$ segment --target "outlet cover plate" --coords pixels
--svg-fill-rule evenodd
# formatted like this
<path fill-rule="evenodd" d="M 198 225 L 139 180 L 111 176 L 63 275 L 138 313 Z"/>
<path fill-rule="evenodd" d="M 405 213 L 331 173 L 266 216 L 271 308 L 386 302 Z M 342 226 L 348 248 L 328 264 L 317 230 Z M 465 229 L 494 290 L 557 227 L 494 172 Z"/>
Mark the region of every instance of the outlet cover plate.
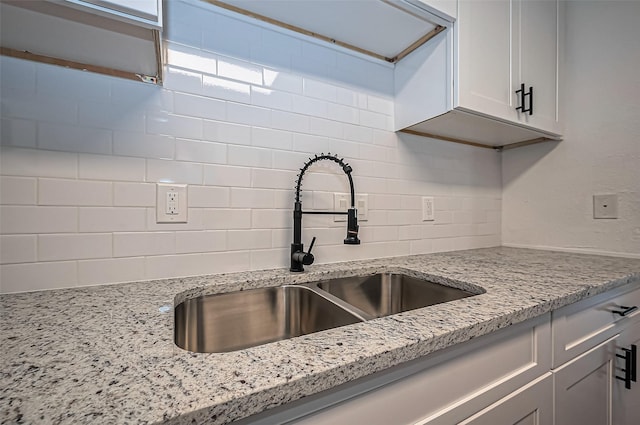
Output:
<path fill-rule="evenodd" d="M 356 194 L 356 198 L 355 201 L 356 205 L 358 222 L 364 221 L 368 221 L 368 194 Z M 350 194 L 344 193 L 334 193 L 334 211 L 346 211 L 350 208 L 351 204 Z M 334 215 L 334 222 L 347 222 L 347 215 Z"/>
<path fill-rule="evenodd" d="M 603 194 L 601 195 L 593 195 L 593 215 L 594 219 L 618 219 L 618 200 L 616 194 Z"/>
<path fill-rule="evenodd" d="M 422 197 L 422 221 L 435 221 L 435 208 L 434 197 Z"/>
<path fill-rule="evenodd" d="M 157 183 L 156 211 L 156 223 L 187 223 L 187 185 Z"/>

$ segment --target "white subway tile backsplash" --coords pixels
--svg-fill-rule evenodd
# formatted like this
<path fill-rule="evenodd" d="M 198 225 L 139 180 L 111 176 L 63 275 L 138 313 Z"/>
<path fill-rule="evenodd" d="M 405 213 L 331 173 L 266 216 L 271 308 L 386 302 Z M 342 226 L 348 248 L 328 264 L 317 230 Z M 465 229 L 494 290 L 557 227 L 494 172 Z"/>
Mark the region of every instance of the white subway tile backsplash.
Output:
<path fill-rule="evenodd" d="M 0 224 L 2 292 L 97 284 L 288 266 L 295 184 L 299 170 L 314 154 L 334 152 L 352 165 L 356 192 L 370 194 L 369 221 L 360 223 L 363 242 L 357 249 L 342 244 L 345 223 L 335 223 L 332 216 L 304 216 L 304 234 L 318 236 L 318 259 L 329 262 L 495 245 L 500 243 L 501 178 L 498 154 L 393 132 L 393 67 L 351 55 L 325 44 L 265 28 L 201 2 L 165 1 L 166 64 L 163 87 L 4 57 L 0 58 L 2 98 Z M 321 161 L 306 172 L 301 196 L 306 209 L 333 210 L 333 192 L 349 192 L 348 181 L 334 162 Z M 187 223 L 156 224 L 156 181 L 189 184 Z M 436 196 L 436 222 L 422 222 L 421 196 Z"/>
<path fill-rule="evenodd" d="M 251 168 L 245 167 L 239 167 L 223 165 L 214 165 L 204 164 L 204 184 L 207 185 L 226 186 L 235 187 L 247 187 L 251 186 Z"/>
<path fill-rule="evenodd" d="M 4 175 L 46 177 L 51 177 L 74 178 L 78 176 L 78 154 L 74 153 L 54 152 L 29 149 L 24 149 L 9 147 L 0 147 L 0 172 Z"/>
<path fill-rule="evenodd" d="M 201 73 L 189 71 L 175 67 L 170 66 L 166 66 L 164 76 L 163 85 L 166 89 L 173 90 L 177 92 L 185 92 L 198 94 L 202 92 L 202 86 L 203 77 Z"/>
<path fill-rule="evenodd" d="M 113 154 L 121 156 L 131 156 L 147 158 L 168 159 L 173 159 L 175 156 L 175 139 L 171 136 L 167 136 L 151 134 L 147 134 L 136 132 L 114 131 L 113 136 Z"/>
<path fill-rule="evenodd" d="M 174 110 L 175 114 L 184 115 L 179 119 L 184 122 L 185 118 L 189 117 L 188 120 L 192 120 L 192 117 L 204 118 L 214 120 L 224 120 L 226 117 L 226 102 L 221 100 L 196 95 L 181 93 L 175 93 L 174 98 Z"/>
<path fill-rule="evenodd" d="M 217 56 L 203 50 L 189 47 L 184 45 L 173 43 L 167 43 L 165 59 L 165 63 L 172 66 L 182 68 L 186 70 L 195 71 L 205 74 L 210 74 L 215 75 L 217 72 Z"/>
<path fill-rule="evenodd" d="M 298 94 L 302 94 L 303 90 L 303 77 L 287 72 L 273 69 L 263 68 L 263 78 L 264 86 L 273 89 Z"/>
<path fill-rule="evenodd" d="M 147 162 L 147 171 L 146 180 L 150 182 L 157 182 L 189 184 L 202 184 L 203 180 L 203 166 L 201 163 L 164 160 L 155 160 L 149 159 Z M 178 141 L 177 148 L 177 159 L 182 159 L 184 156 L 181 151 L 182 141 Z"/>
<path fill-rule="evenodd" d="M 37 182 L 36 178 L 3 176 L 0 179 L 0 204 L 5 205 L 35 205 L 37 201 L 37 192 L 36 190 Z"/>
<path fill-rule="evenodd" d="M 197 186 L 191 185 L 188 188 L 188 202 L 190 208 L 211 208 L 230 207 L 230 189 L 226 187 Z"/>
<path fill-rule="evenodd" d="M 248 229 L 252 227 L 251 210 L 249 209 L 203 209 L 203 224 L 205 229 Z"/>
<path fill-rule="evenodd" d="M 328 115 L 328 108 L 329 102 L 326 101 L 299 95 L 292 95 L 292 110 L 296 112 L 301 114 L 320 117 L 325 119 Z"/>
<path fill-rule="evenodd" d="M 146 223 L 146 210 L 142 208 L 106 207 L 82 207 L 78 209 L 78 224 L 79 232 L 116 232 L 139 231 L 145 229 Z"/>
<path fill-rule="evenodd" d="M 324 136 L 334 138 L 342 138 L 344 135 L 344 128 L 343 124 L 339 122 L 321 118 L 315 117 L 310 117 L 309 122 L 309 133 L 315 135 Z"/>
<path fill-rule="evenodd" d="M 228 164 L 233 165 L 256 167 L 270 168 L 272 163 L 271 158 L 271 150 L 262 148 L 239 146 L 228 146 Z"/>
<path fill-rule="evenodd" d="M 53 97 L 30 95 L 12 95 L 10 96 L 4 96 L 0 99 L 2 116 L 6 117 L 26 119 L 59 123 L 72 124 L 77 122 L 77 114 L 78 108 L 76 102 L 70 100 Z"/>
<path fill-rule="evenodd" d="M 112 234 L 52 234 L 50 235 L 38 235 L 38 261 L 52 261 L 82 259 L 107 258 L 112 256 L 113 249 L 112 238 Z"/>
<path fill-rule="evenodd" d="M 35 148 L 37 144 L 37 129 L 35 121 L 29 120 L 7 118 L 3 118 L 0 123 L 0 144 L 7 146 L 11 146 L 29 148 Z"/>
<path fill-rule="evenodd" d="M 29 263 L 37 261 L 37 235 L 0 235 L 0 264 L 25 263 Z"/>
<path fill-rule="evenodd" d="M 276 149 L 287 150 L 291 150 L 293 135 L 289 132 L 282 130 L 268 128 L 254 127 L 251 130 L 251 144 L 255 146 Z"/>
<path fill-rule="evenodd" d="M 205 75 L 204 74 L 202 82 L 202 95 L 210 97 L 230 101 L 242 103 L 250 103 L 251 99 L 251 85 L 226 79 Z"/>
<path fill-rule="evenodd" d="M 205 140 L 234 144 L 240 144 L 247 145 L 251 144 L 251 138 L 252 128 L 245 125 L 235 124 L 219 121 L 203 120 L 203 136 Z"/>
<path fill-rule="evenodd" d="M 223 164 L 227 162 L 227 155 L 228 145 L 221 143 L 180 139 L 176 139 L 176 160 L 183 161 L 187 161 L 205 163 L 216 163 Z"/>
<path fill-rule="evenodd" d="M 176 252 L 176 234 L 173 232 L 161 232 L 125 232 L 113 234 L 113 257 L 130 257 L 152 255 L 156 255 L 171 254 Z"/>
<path fill-rule="evenodd" d="M 288 111 L 292 110 L 293 103 L 292 98 L 292 94 L 282 91 L 253 86 L 251 88 L 251 103 L 254 105 L 274 109 Z"/>
<path fill-rule="evenodd" d="M 218 64 L 218 75 L 222 77 L 253 84 L 262 85 L 263 81 L 262 75 L 263 71 L 262 67 L 254 65 L 248 62 L 240 61 L 228 58 L 220 58 Z"/>
<path fill-rule="evenodd" d="M 78 125 L 55 124 L 40 122 L 38 125 L 38 135 L 37 139 L 38 147 L 42 149 L 77 152 L 100 154 L 112 154 L 112 130 L 76 126 Z"/>
<path fill-rule="evenodd" d="M 0 73 L 0 86 L 3 96 L 11 91 L 26 94 L 34 94 L 36 89 L 36 63 L 30 61 L 13 58 L 3 55 L 0 59 L 0 67 L 2 71 Z"/>
<path fill-rule="evenodd" d="M 0 234 L 27 234 L 50 233 L 76 232 L 78 228 L 78 213 L 77 208 L 73 207 L 19 206 L 0 206 Z"/>
<path fill-rule="evenodd" d="M 255 188 L 282 189 L 293 189 L 296 176 L 296 172 L 270 169 L 262 169 L 254 168 L 251 172 L 251 186 Z"/>
<path fill-rule="evenodd" d="M 146 163 L 144 159 L 138 158 L 121 157 L 102 155 L 79 154 L 79 168 L 78 176 L 83 179 L 121 181 L 145 181 Z"/>
<path fill-rule="evenodd" d="M 272 239 L 271 230 L 231 230 L 227 232 L 227 248 L 231 251 L 238 250 L 259 249 L 270 248 Z"/>
<path fill-rule="evenodd" d="M 113 202 L 114 206 L 133 207 L 154 207 L 156 204 L 156 185 L 149 183 L 132 183 L 114 182 L 113 185 L 114 200 Z"/>
<path fill-rule="evenodd" d="M 229 122 L 264 127 L 269 127 L 271 123 L 271 110 L 266 108 L 241 104 L 239 103 L 229 102 L 227 105 L 227 119 Z"/>
<path fill-rule="evenodd" d="M 279 229 L 290 228 L 292 225 L 292 214 L 291 210 L 261 209 L 254 209 L 250 211 L 252 228 L 257 229 Z"/>
<path fill-rule="evenodd" d="M 140 281 L 145 279 L 145 263 L 144 258 L 139 257 L 137 258 L 124 258 L 91 260 L 79 260 L 77 266 L 78 280 L 78 285 L 94 285 L 127 282 Z"/>
<path fill-rule="evenodd" d="M 9 264 L 0 266 L 0 292 L 5 293 L 24 292 L 49 289 L 74 287 L 78 284 L 77 273 L 77 265 L 76 261 L 66 261 L 62 262 L 50 262 L 15 264 Z"/>
<path fill-rule="evenodd" d="M 176 232 L 176 253 L 198 253 L 222 251 L 227 250 L 227 232 L 223 230 L 216 230 L 214 231 L 206 231 Z"/>
<path fill-rule="evenodd" d="M 234 208 L 275 208 L 275 198 L 273 190 L 246 188 L 231 188 L 230 206 Z"/>
<path fill-rule="evenodd" d="M 111 182 L 103 182 L 78 180 L 58 179 L 40 178 L 38 181 L 38 205 L 45 205 L 76 206 L 109 206 L 113 204 L 113 191 Z"/>

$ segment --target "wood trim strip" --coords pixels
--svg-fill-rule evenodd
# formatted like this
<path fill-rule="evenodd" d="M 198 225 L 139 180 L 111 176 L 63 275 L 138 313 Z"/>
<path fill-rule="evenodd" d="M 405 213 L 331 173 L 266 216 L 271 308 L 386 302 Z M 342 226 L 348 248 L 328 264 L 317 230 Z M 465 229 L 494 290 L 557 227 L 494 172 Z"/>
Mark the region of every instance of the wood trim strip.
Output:
<path fill-rule="evenodd" d="M 421 46 L 446 29 L 444 26 L 437 25 L 434 29 L 413 43 L 393 58 L 388 61 L 394 63 L 402 59 L 415 50 Z"/>
<path fill-rule="evenodd" d="M 159 30 L 153 30 L 152 33 L 154 41 L 155 50 L 156 56 L 157 76 L 156 80 L 156 84 L 162 85 L 163 81 L 163 70 L 164 72 L 162 49 L 162 41 Z"/>
<path fill-rule="evenodd" d="M 514 143 L 506 145 L 494 146 L 489 145 L 445 136 L 441 136 L 424 132 L 408 129 L 401 129 L 399 132 L 446 141 L 478 147 L 492 149 L 500 151 L 548 141 L 559 141 L 545 137 L 541 137 L 529 140 Z"/>
<path fill-rule="evenodd" d="M 550 138 L 544 137 L 540 137 L 538 138 L 520 142 L 513 143 L 513 144 L 505 145 L 498 147 L 502 150 L 506 150 L 528 145 L 549 141 L 559 141 Z"/>
<path fill-rule="evenodd" d="M 492 149 L 498 149 L 499 147 L 483 144 L 445 136 L 441 136 L 424 132 L 407 129 L 400 130 L 400 132 L 419 136 L 432 138 L 446 141 L 478 147 Z"/>
<path fill-rule="evenodd" d="M 281 27 L 298 33 L 316 38 L 357 52 L 381 60 L 388 62 L 393 63 L 404 57 L 445 29 L 445 27 L 439 25 L 431 31 L 413 43 L 407 48 L 394 57 L 390 58 L 362 48 L 302 28 L 256 13 L 241 8 L 224 2 L 220 0 L 203 0 L 209 3 L 231 11 Z"/>
<path fill-rule="evenodd" d="M 53 57 L 42 55 L 32 53 L 28 51 L 22 51 L 5 47 L 0 47 L 0 55 L 35 61 L 43 63 L 62 66 L 74 69 L 87 71 L 137 81 L 143 81 L 139 75 L 134 73 L 96 65 L 92 65 Z"/>

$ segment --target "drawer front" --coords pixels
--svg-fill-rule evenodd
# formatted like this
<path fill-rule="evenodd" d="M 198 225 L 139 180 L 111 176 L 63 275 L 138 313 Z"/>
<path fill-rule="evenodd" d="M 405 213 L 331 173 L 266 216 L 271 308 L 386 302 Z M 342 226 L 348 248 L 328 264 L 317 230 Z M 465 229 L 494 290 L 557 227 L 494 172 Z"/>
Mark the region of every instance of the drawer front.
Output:
<path fill-rule="evenodd" d="M 282 415 L 274 415 L 247 423 L 260 424 L 334 425 L 338 424 L 397 425 L 412 424 L 452 424 L 465 419 L 549 371 L 551 360 L 550 349 L 550 314 L 436 353 L 395 371 L 395 376 L 384 378 L 373 387 L 363 388 L 349 394 L 342 394 L 331 402 L 331 394 L 336 395 L 341 390 L 332 390 L 323 402 L 316 399 L 314 406 L 290 409 Z"/>
<path fill-rule="evenodd" d="M 557 367 L 590 349 L 614 335 L 619 327 L 633 318 L 640 316 L 640 288 L 636 285 L 623 287 L 613 292 L 603 294 L 563 308 L 552 313 L 553 355 L 553 368 Z M 625 313 L 624 307 L 631 308 L 635 306 L 639 308 L 624 315 L 615 312 Z"/>

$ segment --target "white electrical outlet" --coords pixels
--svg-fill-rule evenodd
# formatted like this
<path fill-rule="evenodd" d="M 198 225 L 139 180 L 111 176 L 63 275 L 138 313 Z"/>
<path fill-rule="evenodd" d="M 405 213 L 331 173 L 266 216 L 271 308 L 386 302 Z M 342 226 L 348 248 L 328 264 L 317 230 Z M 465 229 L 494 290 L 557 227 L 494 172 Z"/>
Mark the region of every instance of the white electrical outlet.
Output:
<path fill-rule="evenodd" d="M 603 195 L 593 195 L 593 215 L 594 219 L 618 219 L 618 209 L 617 194 L 605 194 Z"/>
<path fill-rule="evenodd" d="M 357 212 L 357 217 L 359 222 L 368 220 L 368 194 L 356 194 L 355 205 Z M 342 211 L 346 212 L 351 206 L 351 201 L 350 194 L 344 193 L 334 193 L 334 211 Z M 347 222 L 347 215 L 334 215 L 334 222 Z"/>
<path fill-rule="evenodd" d="M 435 212 L 434 197 L 422 197 L 422 221 L 435 221 Z"/>
<path fill-rule="evenodd" d="M 156 223 L 187 223 L 187 185 L 163 184 L 158 183 L 157 186 L 156 213 Z"/>

